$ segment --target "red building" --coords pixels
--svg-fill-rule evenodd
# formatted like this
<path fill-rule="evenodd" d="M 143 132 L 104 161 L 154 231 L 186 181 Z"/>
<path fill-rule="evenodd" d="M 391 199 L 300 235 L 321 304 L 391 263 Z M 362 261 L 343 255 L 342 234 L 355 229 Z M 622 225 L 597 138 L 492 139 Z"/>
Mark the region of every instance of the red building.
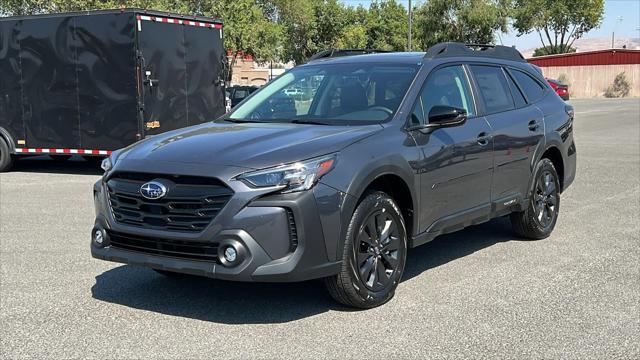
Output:
<path fill-rule="evenodd" d="M 640 96 L 640 50 L 616 49 L 607 49 L 595 51 L 543 56 L 536 57 L 528 59 L 529 62 L 540 67 L 546 77 L 555 79 L 562 77 L 567 78 L 570 88 L 569 92 L 573 98 L 602 96 L 606 88 L 611 85 L 616 75 L 623 72 L 632 85 L 630 96 Z"/>

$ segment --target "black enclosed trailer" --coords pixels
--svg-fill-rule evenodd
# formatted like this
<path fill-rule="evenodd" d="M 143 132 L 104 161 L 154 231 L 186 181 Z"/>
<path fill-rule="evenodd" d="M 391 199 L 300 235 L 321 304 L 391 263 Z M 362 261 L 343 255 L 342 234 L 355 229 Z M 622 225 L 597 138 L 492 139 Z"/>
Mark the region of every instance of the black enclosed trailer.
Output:
<path fill-rule="evenodd" d="M 67 155 L 74 154 L 102 156 L 151 135 L 215 119 L 225 112 L 224 76 L 226 67 L 222 23 L 218 20 L 135 9 L 0 18 L 0 172 L 10 167 L 12 157 L 34 154 Z"/>

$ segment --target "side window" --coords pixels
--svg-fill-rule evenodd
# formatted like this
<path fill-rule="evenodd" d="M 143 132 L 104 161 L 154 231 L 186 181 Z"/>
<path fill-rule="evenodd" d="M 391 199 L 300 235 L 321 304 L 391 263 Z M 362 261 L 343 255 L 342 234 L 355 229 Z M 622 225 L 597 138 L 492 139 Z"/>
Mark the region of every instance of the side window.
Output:
<path fill-rule="evenodd" d="M 509 74 L 507 74 L 507 78 L 511 92 L 515 102 L 516 108 L 520 108 L 525 106 L 527 105 L 526 100 L 522 93 L 514 81 Z"/>
<path fill-rule="evenodd" d="M 544 93 L 544 88 L 539 82 L 535 80 L 529 75 L 521 71 L 517 70 L 511 70 L 516 82 L 518 83 L 523 90 L 525 95 L 529 101 L 531 103 L 536 101 L 543 97 Z"/>
<path fill-rule="evenodd" d="M 472 65 L 471 69 L 477 83 L 488 114 L 500 112 L 514 109 L 514 104 L 505 75 L 501 67 L 492 66 Z"/>
<path fill-rule="evenodd" d="M 457 65 L 439 69 L 430 74 L 423 87 L 420 97 L 423 109 L 423 121 L 427 119 L 430 111 L 433 106 L 442 105 L 465 109 L 469 117 L 475 116 L 476 112 L 471 93 L 468 79 L 462 65 Z"/>

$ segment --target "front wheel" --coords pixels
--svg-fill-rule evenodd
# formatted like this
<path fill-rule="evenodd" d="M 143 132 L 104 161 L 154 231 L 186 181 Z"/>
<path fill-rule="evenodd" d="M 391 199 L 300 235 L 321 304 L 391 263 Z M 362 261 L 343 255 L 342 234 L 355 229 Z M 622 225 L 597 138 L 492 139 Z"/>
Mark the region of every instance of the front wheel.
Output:
<path fill-rule="evenodd" d="M 560 204 L 560 190 L 559 177 L 553 164 L 549 159 L 543 158 L 537 165 L 534 172 L 533 187 L 529 195 L 529 199 L 526 210 L 522 212 L 512 213 L 510 217 L 513 229 L 520 236 L 531 239 L 542 239 L 548 237 L 554 229 L 558 217 Z"/>
<path fill-rule="evenodd" d="M 376 307 L 389 301 L 393 296 L 404 270 L 407 248 L 407 237 L 403 217 L 395 201 L 384 192 L 375 192 L 366 196 L 359 204 L 353 214 L 347 230 L 340 273 L 336 275 L 325 279 L 325 284 L 332 297 L 338 302 L 348 306 L 365 309 Z"/>

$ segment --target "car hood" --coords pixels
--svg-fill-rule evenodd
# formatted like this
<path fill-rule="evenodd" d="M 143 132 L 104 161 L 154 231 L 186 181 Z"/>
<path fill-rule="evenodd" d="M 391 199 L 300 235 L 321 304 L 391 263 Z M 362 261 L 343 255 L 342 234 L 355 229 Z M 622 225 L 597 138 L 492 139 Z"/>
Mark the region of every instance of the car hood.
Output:
<path fill-rule="evenodd" d="M 351 126 L 333 126 L 281 123 L 208 123 L 169 132 L 146 139 L 131 146 L 122 152 L 120 159 L 135 160 L 192 163 L 235 166 L 256 169 L 302 160 L 338 151 L 351 144 L 373 134 L 383 128 L 379 125 Z"/>

